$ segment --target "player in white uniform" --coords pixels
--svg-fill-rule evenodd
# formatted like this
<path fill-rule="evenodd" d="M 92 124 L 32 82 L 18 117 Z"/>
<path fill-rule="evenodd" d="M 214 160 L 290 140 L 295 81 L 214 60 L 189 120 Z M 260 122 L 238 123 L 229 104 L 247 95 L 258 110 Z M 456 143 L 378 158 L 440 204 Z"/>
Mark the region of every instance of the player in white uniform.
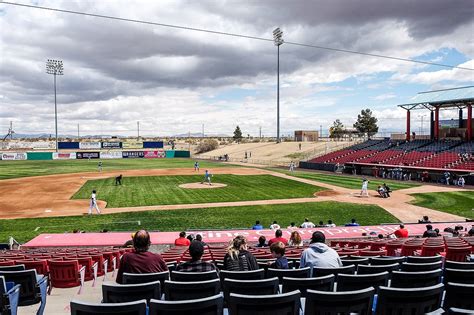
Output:
<path fill-rule="evenodd" d="M 199 173 L 199 163 L 197 160 L 194 164 L 194 171 L 198 171 Z"/>
<path fill-rule="evenodd" d="M 96 195 L 96 190 L 93 190 L 91 196 L 90 202 L 90 206 L 88 214 L 91 215 L 92 213 L 92 209 L 95 208 L 97 213 L 97 214 L 101 214 L 101 212 L 97 204 Z"/>
<path fill-rule="evenodd" d="M 363 180 L 362 187 L 361 191 L 360 196 L 364 196 L 369 197 L 368 190 L 368 180 L 364 178 Z"/>

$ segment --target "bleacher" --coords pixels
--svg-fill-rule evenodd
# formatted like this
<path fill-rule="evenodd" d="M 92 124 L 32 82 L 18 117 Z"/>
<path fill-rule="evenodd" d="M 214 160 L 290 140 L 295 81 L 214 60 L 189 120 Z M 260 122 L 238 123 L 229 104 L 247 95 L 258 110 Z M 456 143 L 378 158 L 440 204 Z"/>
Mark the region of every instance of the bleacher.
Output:
<path fill-rule="evenodd" d="M 317 314 L 356 313 L 369 314 L 373 309 L 375 314 L 423 314 L 435 311 L 440 314 L 453 308 L 467 309 L 470 313 L 474 312 L 474 262 L 468 262 L 467 257 L 474 253 L 474 237 L 440 237 L 432 238 L 337 240 L 330 240 L 330 246 L 339 253 L 343 266 L 338 268 L 299 268 L 301 252 L 307 247 L 288 247 L 286 254 L 291 268 L 286 270 L 268 268 L 273 259 L 268 248 L 250 247 L 249 251 L 257 258 L 260 270 L 241 272 L 223 270 L 223 260 L 227 252 L 226 245 L 207 245 L 202 260 L 211 261 L 219 268 L 220 272 L 175 272 L 176 265 L 191 259 L 187 247 L 173 247 L 161 254 L 169 267 L 169 271 L 144 275 L 124 274 L 124 285 L 108 282 L 102 282 L 102 303 L 85 303 L 80 301 L 80 295 L 71 302 L 71 314 L 145 314 L 148 305 L 149 314 L 181 314 L 186 312 L 196 314 L 221 314 L 224 308 L 231 314 L 245 314 L 265 311 L 274 314 Z M 3 308 L 8 301 L 15 306 L 11 292 L 15 291 L 20 305 L 40 304 L 40 315 L 47 297 L 47 288 L 79 287 L 79 295 L 85 281 L 96 285 L 97 276 L 105 280 L 108 272 L 112 281 L 122 255 L 132 249 L 100 248 L 37 249 L 5 251 L 0 252 L 0 280 L 13 282 L 17 284 L 7 295 L 4 291 Z"/>

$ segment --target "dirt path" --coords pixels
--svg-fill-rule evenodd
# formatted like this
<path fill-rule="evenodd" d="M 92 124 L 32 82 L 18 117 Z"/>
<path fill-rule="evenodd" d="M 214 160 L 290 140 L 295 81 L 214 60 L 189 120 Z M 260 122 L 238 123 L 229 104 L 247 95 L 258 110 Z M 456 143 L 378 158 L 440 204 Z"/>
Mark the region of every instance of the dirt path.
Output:
<path fill-rule="evenodd" d="M 4 180 L 0 181 L 0 218 L 25 218 L 79 215 L 87 213 L 89 200 L 70 200 L 71 196 L 82 187 L 87 180 L 114 177 L 121 174 L 125 177 L 136 176 L 192 175 L 196 174 L 193 169 L 180 168 L 178 169 L 134 170 L 127 170 L 96 173 L 92 172 L 43 176 Z M 99 200 L 99 207 L 103 209 L 103 213 L 112 213 L 136 211 L 184 209 L 192 209 L 213 207 L 243 206 L 273 204 L 285 204 L 330 201 L 377 205 L 385 209 L 403 222 L 415 222 L 424 215 L 428 215 L 432 221 L 450 221 L 465 220 L 462 217 L 409 204 L 414 198 L 408 194 L 412 193 L 458 191 L 463 189 L 450 187 L 425 185 L 393 192 L 391 198 L 378 198 L 376 192 L 370 192 L 370 198 L 359 197 L 359 190 L 348 189 L 306 179 L 293 177 L 285 174 L 262 169 L 238 167 L 240 168 L 230 168 L 214 169 L 213 174 L 251 175 L 268 174 L 312 185 L 323 187 L 332 190 L 319 192 L 312 198 L 302 198 L 267 200 L 194 204 L 166 205 L 120 208 L 106 208 L 106 202 Z"/>

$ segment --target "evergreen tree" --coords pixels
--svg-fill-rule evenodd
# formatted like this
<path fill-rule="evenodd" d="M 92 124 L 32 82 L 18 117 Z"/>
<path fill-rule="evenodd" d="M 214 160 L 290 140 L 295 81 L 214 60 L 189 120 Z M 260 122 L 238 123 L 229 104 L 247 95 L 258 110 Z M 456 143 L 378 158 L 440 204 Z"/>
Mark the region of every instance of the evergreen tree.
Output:
<path fill-rule="evenodd" d="M 366 109 L 361 111 L 361 114 L 359 114 L 356 123 L 353 125 L 360 134 L 367 134 L 367 135 L 370 140 L 370 137 L 378 132 L 377 119 L 378 118 L 373 117 L 370 109 Z"/>
<path fill-rule="evenodd" d="M 239 142 L 240 142 L 242 138 L 242 134 L 241 130 L 239 126 L 235 126 L 237 127 L 235 128 L 233 137 L 234 141 Z"/>
<path fill-rule="evenodd" d="M 330 138 L 337 138 L 337 139 L 341 138 L 344 132 L 344 126 L 339 119 L 337 119 L 333 122 L 333 126 L 329 129 L 330 134 Z"/>

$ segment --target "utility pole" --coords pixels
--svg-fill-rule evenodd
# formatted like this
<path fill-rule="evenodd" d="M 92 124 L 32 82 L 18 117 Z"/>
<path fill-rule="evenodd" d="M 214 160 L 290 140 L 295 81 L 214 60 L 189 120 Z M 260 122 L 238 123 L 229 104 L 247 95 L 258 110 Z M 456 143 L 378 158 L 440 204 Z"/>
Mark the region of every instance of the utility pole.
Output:
<path fill-rule="evenodd" d="M 141 138 L 140 137 L 140 123 L 141 122 L 137 121 L 137 139 Z"/>
<path fill-rule="evenodd" d="M 283 37 L 282 39 L 283 32 L 279 29 L 281 28 L 276 28 L 273 32 L 274 43 L 277 48 L 277 143 L 281 143 L 280 136 L 280 82 L 279 78 L 280 70 L 280 47 L 284 42 Z"/>
<path fill-rule="evenodd" d="M 322 125 L 320 125 L 320 131 L 319 138 L 322 139 Z"/>
<path fill-rule="evenodd" d="M 202 138 L 204 138 L 204 124 L 202 124 Z"/>
<path fill-rule="evenodd" d="M 80 129 L 78 128 L 80 128 L 78 123 L 77 126 L 77 137 L 79 140 L 80 136 Z"/>
<path fill-rule="evenodd" d="M 262 136 L 262 128 L 260 125 L 259 130 L 259 137 L 261 140 Z"/>

